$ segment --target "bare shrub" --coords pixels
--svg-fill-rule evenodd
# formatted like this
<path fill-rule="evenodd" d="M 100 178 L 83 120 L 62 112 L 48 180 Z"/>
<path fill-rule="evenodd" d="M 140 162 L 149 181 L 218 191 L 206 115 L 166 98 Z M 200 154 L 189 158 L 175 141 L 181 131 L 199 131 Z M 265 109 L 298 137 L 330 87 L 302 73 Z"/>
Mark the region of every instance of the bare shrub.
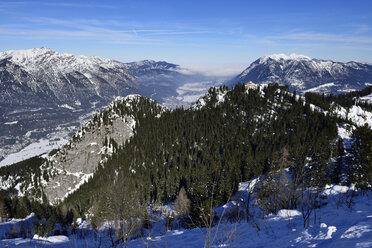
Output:
<path fill-rule="evenodd" d="M 191 203 L 191 202 L 187 196 L 186 190 L 185 190 L 183 186 L 180 190 L 176 200 L 176 207 L 178 215 L 181 216 L 181 217 L 186 215 L 189 214 Z"/>

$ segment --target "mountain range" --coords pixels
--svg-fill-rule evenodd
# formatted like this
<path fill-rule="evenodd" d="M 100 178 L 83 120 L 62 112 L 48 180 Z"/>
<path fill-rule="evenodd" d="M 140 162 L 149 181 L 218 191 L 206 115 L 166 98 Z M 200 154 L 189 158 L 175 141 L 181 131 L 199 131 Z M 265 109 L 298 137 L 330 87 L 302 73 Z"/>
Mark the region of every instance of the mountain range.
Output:
<path fill-rule="evenodd" d="M 212 78 L 200 73 L 184 73 L 179 65 L 160 61 L 146 60 L 137 62 L 127 63 L 96 57 L 77 56 L 69 54 L 62 54 L 47 48 L 42 47 L 26 50 L 13 50 L 0 53 L 0 159 L 20 150 L 41 142 L 47 143 L 45 150 L 56 148 L 75 132 L 77 128 L 106 106 L 117 96 L 124 96 L 135 93 L 148 97 L 172 107 L 182 105 L 186 106 L 206 92 L 209 86 L 222 83 L 222 78 Z M 256 84 L 265 83 L 277 83 L 289 86 L 291 90 L 295 90 L 303 93 L 308 91 L 338 94 L 344 92 L 361 89 L 372 83 L 372 66 L 368 64 L 353 62 L 344 63 L 327 60 L 313 59 L 302 55 L 289 55 L 277 54 L 262 57 L 255 61 L 245 70 L 234 78 L 224 83 L 231 87 L 239 82 L 244 83 L 251 81 Z M 7 161 L 0 161 L 0 166 L 21 160 L 8 159 Z M 191 96 L 184 92 L 190 92 Z"/>
<path fill-rule="evenodd" d="M 313 59 L 306 56 L 293 54 L 290 55 L 278 54 L 267 56 L 263 56 L 255 61 L 240 74 L 227 83 L 231 86 L 239 82 L 244 83 L 251 81 L 255 83 L 276 83 L 289 86 L 291 90 L 295 90 L 299 92 L 305 92 L 310 91 L 319 93 L 336 94 L 362 89 L 372 84 L 372 65 L 366 63 L 352 62 L 343 63 L 329 60 Z"/>

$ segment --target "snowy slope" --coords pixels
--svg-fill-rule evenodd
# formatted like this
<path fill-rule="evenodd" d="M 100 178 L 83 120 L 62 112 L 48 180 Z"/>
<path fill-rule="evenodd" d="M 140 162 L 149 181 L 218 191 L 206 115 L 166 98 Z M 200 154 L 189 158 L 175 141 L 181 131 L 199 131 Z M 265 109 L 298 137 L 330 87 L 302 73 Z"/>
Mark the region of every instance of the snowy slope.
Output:
<path fill-rule="evenodd" d="M 354 105 L 347 111 L 344 107 L 340 107 L 334 112 L 338 115 L 346 119 L 348 119 L 358 126 L 362 126 L 366 124 L 370 126 L 372 129 L 372 113 L 368 111 L 364 110 L 359 106 Z"/>
<path fill-rule="evenodd" d="M 248 223 L 244 220 L 234 223 L 226 221 L 210 229 L 203 228 L 189 229 L 175 229 L 161 232 L 155 231 L 145 232 L 143 236 L 129 242 L 126 247 L 205 247 L 205 241 L 208 234 L 213 238 L 210 247 L 326 247 L 372 247 L 372 208 L 371 193 L 364 194 L 344 186 L 330 185 L 323 190 L 323 206 L 316 213 L 316 218 L 312 213 L 310 225 L 307 229 L 303 227 L 302 213 L 300 209 L 289 210 L 283 209 L 274 214 L 262 216 L 258 208 L 254 206 L 254 201 L 252 201 L 251 211 L 254 215 Z M 94 238 L 88 231 L 85 237 L 80 237 L 75 235 L 65 236 L 51 236 L 46 239 L 35 236 L 31 239 L 18 238 L 1 240 L 1 244 L 7 247 L 32 247 L 39 245 L 47 247 L 97 247 L 100 242 L 102 247 L 112 247 L 109 237 L 101 230 L 101 239 Z M 232 198 L 236 199 L 243 198 L 252 187 L 248 187 L 253 181 L 240 184 L 239 190 Z M 237 205 L 237 199 L 225 205 L 225 214 Z M 4 229 L 4 224 L 0 224 L 0 230 Z M 124 244 L 118 246 L 124 247 Z"/>
<path fill-rule="evenodd" d="M 59 139 L 55 141 L 51 141 L 44 139 L 42 139 L 39 141 L 31 144 L 27 146 L 20 151 L 9 155 L 4 160 L 0 161 L 0 167 L 10 165 L 27 159 L 36 156 L 47 153 L 54 149 L 60 148 L 63 145 L 67 143 L 67 139 Z"/>
<path fill-rule="evenodd" d="M 209 230 L 213 236 L 216 234 L 212 247 L 372 247 L 372 209 L 371 194 L 364 195 L 360 192 L 355 192 L 348 188 L 343 186 L 331 185 L 324 190 L 323 194 L 326 199 L 327 204 L 317 211 L 317 216 L 314 224 L 314 215 L 311 216 L 311 224 L 309 228 L 303 228 L 302 213 L 300 209 L 290 210 L 283 209 L 274 214 L 268 215 L 263 218 L 257 216 L 250 222 L 230 223 L 226 222 Z M 131 242 L 129 247 L 142 247 L 144 242 L 148 243 L 153 246 L 181 247 L 203 247 L 205 243 L 205 236 L 208 232 L 208 229 L 181 230 L 173 230 L 164 234 L 142 240 L 136 240 Z M 247 194 L 247 186 L 249 182 L 241 183 L 238 194 L 232 197 L 237 198 L 242 195 Z M 355 194 L 351 208 L 347 208 L 347 202 L 353 192 Z M 251 210 L 260 216 L 259 210 L 256 207 Z"/>

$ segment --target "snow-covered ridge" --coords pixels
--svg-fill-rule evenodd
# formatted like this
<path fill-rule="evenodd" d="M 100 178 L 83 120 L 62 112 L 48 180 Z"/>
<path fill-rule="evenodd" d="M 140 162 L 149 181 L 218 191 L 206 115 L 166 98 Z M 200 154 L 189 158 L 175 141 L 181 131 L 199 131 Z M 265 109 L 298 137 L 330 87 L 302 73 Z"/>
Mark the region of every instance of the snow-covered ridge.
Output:
<path fill-rule="evenodd" d="M 39 66 L 44 67 L 49 69 L 50 67 L 56 70 L 65 72 L 69 72 L 83 69 L 84 68 L 94 68 L 98 66 L 106 68 L 119 67 L 126 67 L 126 65 L 122 63 L 112 60 L 101 58 L 95 56 L 89 57 L 81 55 L 76 56 L 71 54 L 65 53 L 59 53 L 52 50 L 48 48 L 43 47 L 39 48 L 36 48 L 24 50 L 13 50 L 2 52 L 0 54 L 0 59 L 8 59 L 14 63 L 25 68 L 28 72 L 40 70 Z"/>
<path fill-rule="evenodd" d="M 261 63 L 263 63 L 267 61 L 268 59 L 272 59 L 277 61 L 282 60 L 311 60 L 311 58 L 307 56 L 303 55 L 300 55 L 292 53 L 293 54 L 288 55 L 284 54 L 275 54 L 263 56 L 259 59 Z"/>
<path fill-rule="evenodd" d="M 117 96 L 114 100 L 110 105 L 110 106 L 116 102 L 130 101 L 137 100 L 142 97 L 141 95 L 137 94 L 131 94 L 129 95 L 124 97 L 120 96 Z"/>
<path fill-rule="evenodd" d="M 19 103 L 24 104 L 21 97 L 28 93 L 30 95 L 28 104 L 33 104 L 37 105 L 46 103 L 54 106 L 56 102 L 63 107 L 72 106 L 76 106 L 85 108 L 90 106 L 92 100 L 97 101 L 103 100 L 104 104 L 111 100 L 113 95 L 120 95 L 124 96 L 138 90 L 138 81 L 134 78 L 129 71 L 129 65 L 117 61 L 101 58 L 95 56 L 91 57 L 80 55 L 76 56 L 68 53 L 59 53 L 47 48 L 42 47 L 25 50 L 11 50 L 0 53 L 0 61 L 2 61 L 2 69 L 8 72 L 1 76 L 0 80 L 6 83 L 0 89 L 2 93 L 1 102 Z M 14 85 L 14 90 L 10 91 L 7 87 L 8 83 Z"/>
<path fill-rule="evenodd" d="M 124 97 L 118 96 L 114 99 L 106 109 L 107 110 L 112 112 L 113 116 L 114 116 L 118 115 L 116 114 L 111 110 L 116 106 L 121 104 L 125 104 L 130 110 L 133 110 L 133 105 L 137 104 L 142 99 L 146 99 L 153 103 L 156 103 L 161 109 L 161 113 L 169 109 L 167 107 L 157 103 L 156 101 L 150 98 L 147 98 L 138 94 L 131 94 Z M 135 116 L 131 115 L 130 114 L 131 118 L 134 118 L 134 117 Z M 136 121 L 133 119 L 134 123 Z"/>
<path fill-rule="evenodd" d="M 127 65 L 129 70 L 134 71 L 134 74 L 138 76 L 139 71 L 143 71 L 160 70 L 168 70 L 172 71 L 177 69 L 175 68 L 178 68 L 178 65 L 165 62 L 166 61 L 164 61 L 144 60 L 141 61 L 128 63 L 125 65 Z"/>

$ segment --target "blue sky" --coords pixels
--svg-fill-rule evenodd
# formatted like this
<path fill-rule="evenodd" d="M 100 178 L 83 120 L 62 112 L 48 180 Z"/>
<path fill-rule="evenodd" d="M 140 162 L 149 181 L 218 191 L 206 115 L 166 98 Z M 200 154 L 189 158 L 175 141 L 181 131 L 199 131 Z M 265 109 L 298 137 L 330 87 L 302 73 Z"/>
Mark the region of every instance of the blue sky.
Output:
<path fill-rule="evenodd" d="M 315 1 L 258 1 L 217 1 L 172 0 L 142 1 L 63 1 L 5 1 L 0 1 L 0 50 L 21 49 L 45 46 L 57 51 L 75 54 L 94 55 L 114 59 L 125 62 L 147 59 L 161 60 L 181 64 L 237 64 L 246 65 L 261 56 L 276 53 L 297 53 L 316 58 L 331 59 L 337 61 L 354 61 L 372 62 L 372 1 Z"/>

